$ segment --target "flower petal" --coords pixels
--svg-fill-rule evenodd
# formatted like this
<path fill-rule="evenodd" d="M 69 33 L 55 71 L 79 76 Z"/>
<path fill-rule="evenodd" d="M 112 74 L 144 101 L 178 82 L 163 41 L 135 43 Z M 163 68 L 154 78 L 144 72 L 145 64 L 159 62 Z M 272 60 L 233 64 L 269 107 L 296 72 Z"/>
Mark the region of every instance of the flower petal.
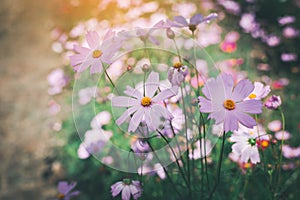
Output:
<path fill-rule="evenodd" d="M 140 103 L 138 100 L 130 97 L 122 96 L 116 96 L 118 97 L 113 97 L 112 100 L 112 106 L 115 107 L 129 107 L 137 105 L 141 104 Z"/>
<path fill-rule="evenodd" d="M 146 96 L 152 98 L 155 93 L 156 92 L 159 85 L 159 74 L 156 72 L 151 72 L 149 75 L 147 80 L 145 84 L 145 90 L 146 90 L 145 92 Z"/>
<path fill-rule="evenodd" d="M 92 74 L 97 73 L 101 73 L 103 68 L 101 61 L 99 60 L 94 59 L 90 69 L 90 73 Z"/>
<path fill-rule="evenodd" d="M 126 91 L 125 89 L 124 94 L 126 94 L 126 95 L 134 97 L 138 99 L 142 99 L 143 97 L 143 96 L 140 91 L 129 86 L 126 86 Z"/>
<path fill-rule="evenodd" d="M 242 100 L 249 96 L 250 94 L 254 89 L 254 85 L 248 79 L 244 79 L 244 80 L 239 81 L 234 89 L 232 96 L 232 100 L 236 101 L 237 102 Z"/>
<path fill-rule="evenodd" d="M 113 197 L 117 196 L 121 191 L 123 189 L 123 185 L 121 181 L 120 181 L 116 183 L 111 186 L 111 190 L 112 194 Z"/>
<path fill-rule="evenodd" d="M 96 48 L 99 44 L 100 40 L 100 38 L 97 32 L 95 31 L 89 31 L 86 36 L 86 38 L 87 42 L 91 49 L 92 49 Z"/>
<path fill-rule="evenodd" d="M 182 16 L 175 16 L 174 18 L 174 22 L 175 21 L 185 26 L 189 25 L 188 24 L 188 23 L 184 17 Z"/>
<path fill-rule="evenodd" d="M 235 112 L 234 113 L 236 117 L 242 125 L 243 125 L 249 128 L 252 128 L 257 124 L 253 117 L 250 116 L 242 112 L 237 111 Z"/>
<path fill-rule="evenodd" d="M 224 129 L 225 133 L 227 133 L 229 131 L 233 131 L 238 130 L 238 120 L 235 115 L 234 110 L 232 111 L 225 111 Z"/>
<path fill-rule="evenodd" d="M 242 102 L 236 103 L 236 110 L 241 111 L 246 113 L 255 114 L 260 114 L 262 111 L 262 102 L 258 100 L 252 99 L 248 100 Z"/>
<path fill-rule="evenodd" d="M 190 24 L 195 25 L 196 25 L 200 24 L 203 20 L 203 16 L 201 14 L 197 14 L 193 16 L 190 20 Z"/>
<path fill-rule="evenodd" d="M 142 119 L 144 115 L 145 110 L 144 107 L 141 106 L 133 115 L 132 119 L 130 121 L 128 129 L 128 132 L 132 132 L 130 131 L 134 132 L 137 128 L 142 120 Z"/>
<path fill-rule="evenodd" d="M 260 162 L 260 158 L 258 148 L 256 146 L 252 146 L 254 147 L 251 147 L 250 157 L 251 163 L 255 164 Z"/>
<path fill-rule="evenodd" d="M 209 116 L 209 118 L 211 118 L 215 119 L 215 124 L 218 124 L 224 121 L 225 119 L 225 109 L 220 109 L 216 111 L 213 111 Z"/>
<path fill-rule="evenodd" d="M 152 100 L 155 102 L 159 102 L 159 101 L 167 99 L 174 96 L 178 94 L 178 88 L 179 87 L 175 86 L 174 87 L 166 89 L 157 94 Z"/>
<path fill-rule="evenodd" d="M 139 107 L 138 106 L 134 106 L 128 109 L 116 120 L 116 124 L 119 125 L 120 125 L 133 113 L 137 111 Z"/>
<path fill-rule="evenodd" d="M 123 189 L 122 192 L 122 200 L 130 200 L 130 188 L 127 184 Z"/>

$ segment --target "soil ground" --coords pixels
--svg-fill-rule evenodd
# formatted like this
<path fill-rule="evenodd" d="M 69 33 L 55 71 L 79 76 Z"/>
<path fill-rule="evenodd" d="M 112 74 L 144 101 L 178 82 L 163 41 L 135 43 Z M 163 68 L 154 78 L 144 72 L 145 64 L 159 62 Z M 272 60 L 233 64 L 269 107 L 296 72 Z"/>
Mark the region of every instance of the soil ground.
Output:
<path fill-rule="evenodd" d="M 36 0 L 1 0 L 0 13 L 0 117 L 1 124 L 0 129 L 0 199 L 3 200 L 35 200 L 47 199 L 57 192 L 53 179 L 46 179 L 42 176 L 49 167 L 45 161 L 47 157 L 51 157 L 53 152 L 51 150 L 56 144 L 55 137 L 49 128 L 49 122 L 47 105 L 50 98 L 47 92 L 48 87 L 47 80 L 47 75 L 51 70 L 60 66 L 61 60 L 60 56 L 52 52 L 51 47 L 50 31 L 55 25 L 55 10 L 59 1 L 55 0 L 48 1 Z"/>

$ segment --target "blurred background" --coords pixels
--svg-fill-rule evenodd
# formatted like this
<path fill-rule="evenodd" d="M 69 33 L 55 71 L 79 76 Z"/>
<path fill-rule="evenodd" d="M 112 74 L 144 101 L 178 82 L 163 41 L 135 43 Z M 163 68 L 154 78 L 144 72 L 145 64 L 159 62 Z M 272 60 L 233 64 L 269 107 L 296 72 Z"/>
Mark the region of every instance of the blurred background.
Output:
<path fill-rule="evenodd" d="M 63 93 L 50 91 L 49 74 L 56 69 L 62 69 L 70 79 L 72 69 L 69 65 L 68 57 L 71 51 L 73 42 L 84 36 L 85 31 L 90 28 L 97 22 L 103 27 L 123 26 L 128 28 L 141 27 L 149 27 L 161 19 L 182 15 L 188 18 L 197 12 L 206 15 L 212 12 L 217 12 L 220 17 L 203 31 L 203 36 L 198 42 L 205 47 L 216 62 L 227 61 L 235 70 L 244 72 L 254 80 L 259 80 L 271 85 L 273 92 L 282 96 L 287 120 L 287 129 L 293 136 L 292 146 L 299 146 L 300 132 L 300 81 L 299 77 L 300 67 L 299 59 L 300 31 L 300 0 L 259 0 L 229 1 L 223 0 L 183 1 L 163 0 L 159 1 L 141 0 L 52 0 L 48 1 L 30 0 L 1 0 L 0 11 L 0 122 L 0 157 L 1 161 L 0 170 L 0 199 L 49 199 L 57 194 L 56 187 L 57 181 L 67 177 L 72 180 L 76 179 L 79 173 L 65 166 L 62 158 L 73 156 L 73 161 L 68 165 L 76 165 L 82 161 L 77 158 L 78 138 L 70 135 L 66 136 L 60 131 L 63 126 L 62 121 L 71 116 L 71 110 L 69 101 L 73 86 L 69 83 L 64 85 Z M 228 40 L 226 36 L 230 31 L 238 35 L 234 41 Z M 109 192 L 107 187 L 102 190 L 98 190 L 95 194 Z M 92 192 L 100 185 L 85 189 Z M 67 149 L 65 144 L 71 144 Z M 89 182 L 86 176 L 83 180 Z M 299 170 L 299 165 L 295 168 Z"/>

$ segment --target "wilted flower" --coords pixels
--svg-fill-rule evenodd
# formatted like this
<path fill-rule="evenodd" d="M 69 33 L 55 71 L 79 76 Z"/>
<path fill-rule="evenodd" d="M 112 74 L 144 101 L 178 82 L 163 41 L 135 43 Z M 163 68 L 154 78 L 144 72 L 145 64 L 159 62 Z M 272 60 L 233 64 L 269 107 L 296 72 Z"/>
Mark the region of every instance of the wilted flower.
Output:
<path fill-rule="evenodd" d="M 75 71 L 79 72 L 83 72 L 90 66 L 90 74 L 97 73 L 101 73 L 103 69 L 103 63 L 111 64 L 111 58 L 120 47 L 122 41 L 114 41 L 112 38 L 114 37 L 115 33 L 111 31 L 108 31 L 104 38 L 102 44 L 100 44 L 100 37 L 96 31 L 91 31 L 87 33 L 86 37 L 89 48 L 83 47 L 76 45 L 74 46 L 74 50 L 77 54 L 70 56 L 71 65 L 73 66 Z"/>
<path fill-rule="evenodd" d="M 116 120 L 116 124 L 120 125 L 120 124 L 124 123 L 127 118 L 132 115 L 128 128 L 128 132 L 132 131 L 133 132 L 136 130 L 141 122 L 145 122 L 150 130 L 156 130 L 160 124 L 160 118 L 168 119 L 172 119 L 172 114 L 167 111 L 166 108 L 159 104 L 160 101 L 164 100 L 176 95 L 178 91 L 178 87 L 176 86 L 164 90 L 160 92 L 155 96 L 153 95 L 157 92 L 159 84 L 159 74 L 155 72 L 151 72 L 145 84 L 144 88 L 145 90 L 143 95 L 138 89 L 134 89 L 128 85 L 124 93 L 130 97 L 122 96 L 112 97 L 112 107 L 122 107 L 129 108 Z"/>
<path fill-rule="evenodd" d="M 254 82 L 254 89 L 251 93 L 246 99 L 255 99 L 260 100 L 266 97 L 270 92 L 271 90 L 269 85 L 265 86 L 260 82 Z"/>
<path fill-rule="evenodd" d="M 281 104 L 282 103 L 281 100 L 280 96 L 273 95 L 268 99 L 267 100 L 264 105 L 265 105 L 266 108 L 271 109 L 278 109 L 278 108 Z"/>
<path fill-rule="evenodd" d="M 173 86 L 179 86 L 183 83 L 185 78 L 188 73 L 188 67 L 183 65 L 182 63 L 178 62 L 173 65 L 173 66 L 169 68 L 168 73 L 168 79 L 172 85 Z"/>
<path fill-rule="evenodd" d="M 76 196 L 80 194 L 80 192 L 76 190 L 76 191 L 71 192 L 75 187 L 76 186 L 76 182 L 71 182 L 73 183 L 68 184 L 68 182 L 62 181 L 58 183 L 58 190 L 59 194 L 57 196 L 56 200 L 69 200 L 71 197 Z"/>
<path fill-rule="evenodd" d="M 123 179 L 123 181 L 116 182 L 116 183 L 111 186 L 111 192 L 113 197 L 116 197 L 122 190 L 122 200 L 130 200 L 131 195 L 132 196 L 134 200 L 138 199 L 142 194 L 142 188 L 140 183 L 141 182 L 128 179 Z"/>
<path fill-rule="evenodd" d="M 174 17 L 174 22 L 175 22 L 182 27 L 187 27 L 193 32 L 194 32 L 199 24 L 204 22 L 208 23 L 212 20 L 218 17 L 217 13 L 212 13 L 205 17 L 204 18 L 201 14 L 197 14 L 193 16 L 192 17 L 189 21 L 185 18 L 182 16 L 178 16 Z"/>
<path fill-rule="evenodd" d="M 221 74 L 216 78 L 210 78 L 206 83 L 202 90 L 203 94 L 207 97 L 206 98 L 199 96 L 200 111 L 206 113 L 210 113 L 208 117 L 215 119 L 217 125 L 218 123 L 224 122 L 224 132 L 238 130 L 238 122 L 249 128 L 251 128 L 256 125 L 256 121 L 250 116 L 245 113 L 258 114 L 262 112 L 262 105 L 261 101 L 253 99 L 242 101 L 251 94 L 254 88 L 253 84 L 248 80 L 243 80 L 238 82 L 234 89 L 234 82 L 232 76 L 227 74 Z"/>

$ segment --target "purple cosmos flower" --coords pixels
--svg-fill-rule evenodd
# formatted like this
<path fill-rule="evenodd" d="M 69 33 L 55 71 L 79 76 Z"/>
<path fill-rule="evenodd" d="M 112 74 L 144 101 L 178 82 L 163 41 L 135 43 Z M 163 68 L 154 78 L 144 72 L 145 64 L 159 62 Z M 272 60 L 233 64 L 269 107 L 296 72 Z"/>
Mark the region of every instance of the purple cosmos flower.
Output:
<path fill-rule="evenodd" d="M 142 194 L 142 188 L 140 183 L 141 182 L 128 179 L 123 179 L 123 181 L 116 182 L 116 183 L 111 186 L 111 192 L 113 197 L 116 197 L 122 190 L 122 200 L 130 200 L 131 194 L 134 200 L 138 199 Z"/>
<path fill-rule="evenodd" d="M 178 24 L 175 26 L 188 27 L 193 33 L 196 29 L 197 25 L 204 22 L 208 23 L 212 20 L 218 17 L 218 14 L 216 13 L 212 13 L 205 17 L 204 18 L 201 14 L 197 14 L 192 17 L 189 21 L 182 16 L 175 16 L 174 18 L 174 22 L 175 22 Z"/>
<path fill-rule="evenodd" d="M 256 125 L 256 121 L 250 116 L 245 113 L 258 114 L 262 112 L 262 105 L 261 101 L 253 99 L 242 101 L 251 94 L 254 88 L 253 84 L 248 80 L 242 80 L 237 83 L 234 89 L 234 85 L 233 76 L 226 74 L 221 74 L 216 78 L 210 78 L 206 83 L 202 90 L 202 91 L 206 98 L 199 96 L 200 111 L 206 113 L 210 113 L 208 117 L 215 119 L 217 125 L 218 123 L 224 122 L 224 132 L 238 130 L 238 122 L 249 128 L 251 128 Z"/>
<path fill-rule="evenodd" d="M 133 133 L 137 129 L 141 122 L 145 122 L 150 130 L 156 130 L 160 124 L 160 118 L 168 119 L 172 119 L 172 114 L 167 111 L 166 108 L 158 103 L 162 101 L 176 95 L 178 91 L 178 87 L 176 86 L 164 90 L 160 92 L 155 96 L 154 96 L 158 89 L 159 85 L 159 74 L 155 72 L 151 72 L 145 84 L 145 88 L 144 95 L 138 89 L 134 89 L 128 85 L 124 93 L 130 97 L 122 96 L 112 97 L 112 106 L 116 107 L 120 107 L 129 108 L 116 120 L 116 124 L 120 125 L 121 124 L 132 115 L 128 128 L 128 132 L 132 131 Z"/>
<path fill-rule="evenodd" d="M 180 86 L 182 82 L 183 83 L 185 78 L 188 73 L 188 67 L 183 65 L 182 63 L 178 62 L 173 65 L 173 66 L 169 68 L 168 73 L 168 79 L 172 85 L 173 86 Z"/>
<path fill-rule="evenodd" d="M 275 133 L 275 138 L 278 140 L 287 140 L 291 138 L 291 134 L 287 131 L 280 131 Z"/>
<path fill-rule="evenodd" d="M 60 183 L 59 181 L 58 188 L 59 194 L 57 196 L 56 200 L 69 200 L 71 197 L 76 196 L 80 194 L 80 192 L 76 190 L 76 191 L 71 192 L 75 187 L 76 186 L 76 182 L 71 182 L 73 183 L 68 184 L 68 182 L 62 181 Z"/>
<path fill-rule="evenodd" d="M 254 89 L 251 93 L 246 99 L 246 100 L 251 99 L 261 100 L 262 99 L 266 97 L 270 92 L 271 90 L 269 85 L 265 86 L 260 82 L 254 82 Z"/>
<path fill-rule="evenodd" d="M 293 53 L 282 53 L 281 55 L 281 59 L 283 62 L 287 62 L 296 61 L 298 57 L 297 54 Z"/>
<path fill-rule="evenodd" d="M 103 63 L 107 63 L 107 64 L 111 63 L 111 58 L 120 47 L 122 41 L 113 40 L 115 33 L 111 31 L 107 32 L 101 45 L 100 42 L 100 37 L 96 31 L 91 31 L 87 33 L 86 37 L 89 48 L 83 47 L 76 45 L 74 46 L 74 50 L 77 54 L 70 56 L 71 65 L 73 66 L 75 71 L 82 72 L 91 66 L 90 71 L 91 74 L 96 73 L 101 73 L 103 69 Z"/>
<path fill-rule="evenodd" d="M 280 18 L 279 17 L 278 22 L 280 25 L 284 25 L 289 24 L 295 22 L 296 18 L 293 16 L 285 16 Z"/>
<path fill-rule="evenodd" d="M 278 108 L 281 104 L 282 103 L 281 100 L 280 96 L 273 95 L 268 99 L 267 100 L 264 105 L 265 105 L 266 108 L 271 109 L 278 109 Z"/>

